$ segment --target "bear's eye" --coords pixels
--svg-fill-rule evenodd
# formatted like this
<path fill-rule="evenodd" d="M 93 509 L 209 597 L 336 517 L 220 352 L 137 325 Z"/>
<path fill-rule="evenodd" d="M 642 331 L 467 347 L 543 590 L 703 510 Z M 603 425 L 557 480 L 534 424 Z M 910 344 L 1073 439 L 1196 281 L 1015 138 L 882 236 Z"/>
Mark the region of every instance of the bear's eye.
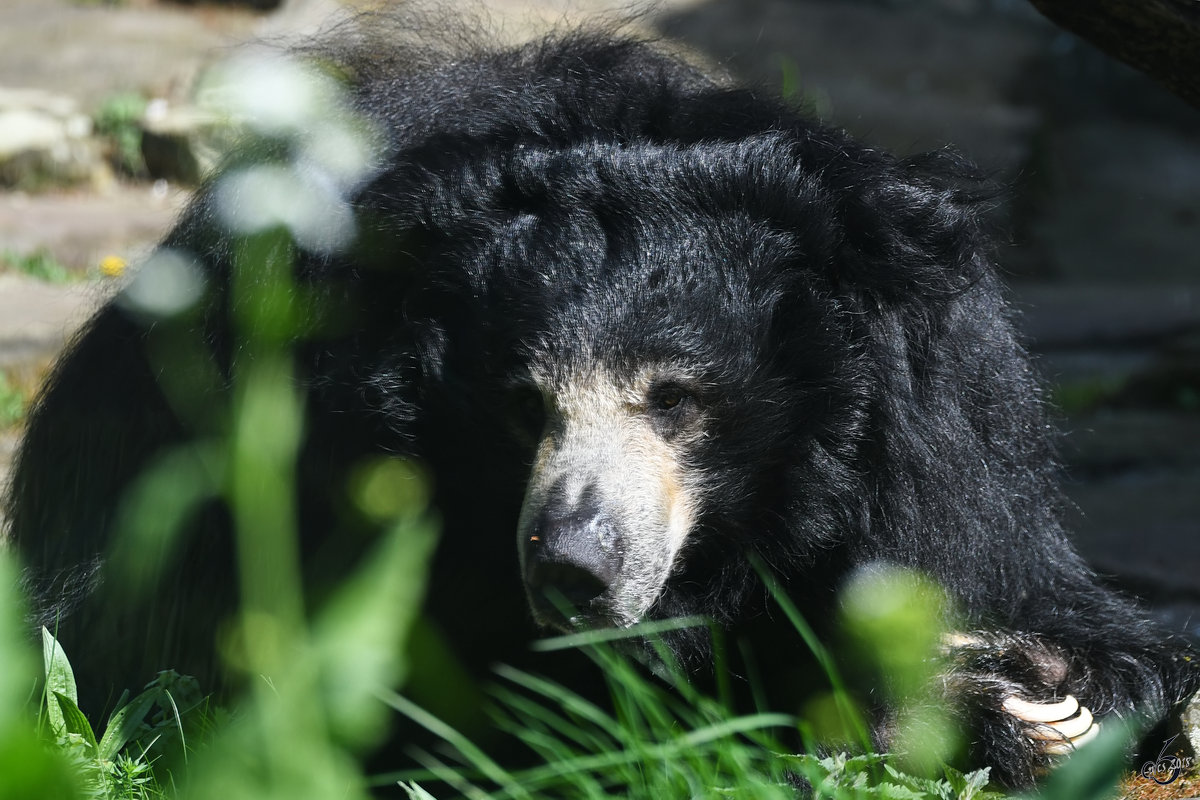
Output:
<path fill-rule="evenodd" d="M 696 405 L 696 399 L 693 394 L 683 387 L 672 383 L 668 383 L 653 388 L 649 393 L 647 405 L 650 411 L 655 412 L 661 415 L 676 416 L 684 415 Z"/>
<path fill-rule="evenodd" d="M 655 399 L 655 405 L 658 410 L 668 410 L 676 408 L 684 399 L 683 391 L 672 388 L 663 390 Z"/>
<path fill-rule="evenodd" d="M 545 403 L 542 393 L 535 387 L 528 386 L 515 389 L 509 397 L 508 415 L 515 431 L 523 436 L 535 438 L 541 433 L 545 423 Z"/>
<path fill-rule="evenodd" d="M 660 437 L 670 440 L 694 429 L 701 419 L 701 403 L 696 394 L 679 384 L 665 382 L 652 388 L 647 396 L 645 408 L 650 424 Z"/>

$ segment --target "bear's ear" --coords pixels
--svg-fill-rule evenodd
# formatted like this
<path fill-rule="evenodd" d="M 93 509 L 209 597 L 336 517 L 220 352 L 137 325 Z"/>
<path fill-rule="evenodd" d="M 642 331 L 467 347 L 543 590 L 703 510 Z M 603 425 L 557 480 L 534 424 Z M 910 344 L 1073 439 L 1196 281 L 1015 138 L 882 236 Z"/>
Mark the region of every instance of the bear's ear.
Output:
<path fill-rule="evenodd" d="M 885 300 L 900 300 L 917 296 L 930 299 L 958 295 L 991 273 L 988 238 L 982 221 L 996 193 L 969 164 L 949 152 L 940 152 L 903 160 L 845 163 L 830 173 L 842 233 L 834 260 L 834 284 L 856 288 Z"/>

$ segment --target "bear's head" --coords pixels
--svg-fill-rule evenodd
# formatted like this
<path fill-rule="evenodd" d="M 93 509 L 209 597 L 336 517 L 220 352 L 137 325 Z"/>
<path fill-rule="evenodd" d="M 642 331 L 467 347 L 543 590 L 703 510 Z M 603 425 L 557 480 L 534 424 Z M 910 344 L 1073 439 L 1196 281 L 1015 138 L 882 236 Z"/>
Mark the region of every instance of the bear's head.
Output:
<path fill-rule="evenodd" d="M 521 574 L 535 620 L 552 627 L 627 626 L 652 616 L 702 614 L 725 620 L 739 613 L 738 597 L 757 580 L 748 553 L 795 576 L 806 573 L 831 552 L 869 534 L 873 514 L 870 460 L 878 456 L 879 403 L 919 367 L 903 349 L 904 328 L 966 299 L 979 273 L 971 217 L 953 212 L 950 190 L 874 153 L 847 153 L 791 134 L 768 132 L 728 142 L 587 144 L 556 148 L 524 145 L 431 167 L 427 158 L 406 174 L 392 175 L 421 210 L 409 216 L 408 236 L 417 228 L 425 286 L 409 293 L 410 314 L 447 317 L 423 350 L 443 360 L 425 370 L 454 385 L 453 395 L 484 391 L 487 398 L 456 399 L 469 409 L 496 408 L 498 424 L 522 454 L 517 470 L 528 470 L 516 535 Z M 958 252 L 930 252 L 950 241 Z M 872 206 L 896 205 L 886 216 Z"/>

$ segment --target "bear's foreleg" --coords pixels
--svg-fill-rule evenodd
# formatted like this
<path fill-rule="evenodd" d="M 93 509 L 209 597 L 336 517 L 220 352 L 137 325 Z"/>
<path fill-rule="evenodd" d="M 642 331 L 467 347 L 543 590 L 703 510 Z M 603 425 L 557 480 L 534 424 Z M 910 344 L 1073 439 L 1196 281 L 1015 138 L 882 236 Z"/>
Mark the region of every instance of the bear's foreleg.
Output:
<path fill-rule="evenodd" d="M 944 640 L 947 668 L 941 676 L 947 701 L 965 723 L 973 762 L 991 765 L 993 778 L 1008 786 L 1027 787 L 1052 766 L 1056 758 L 1068 755 L 1097 736 L 1101 726 L 1084 696 L 1083 703 L 1076 696 L 1086 684 L 1086 666 L 1060 647 L 1034 635 L 1018 633 L 978 632 L 948 634 Z"/>

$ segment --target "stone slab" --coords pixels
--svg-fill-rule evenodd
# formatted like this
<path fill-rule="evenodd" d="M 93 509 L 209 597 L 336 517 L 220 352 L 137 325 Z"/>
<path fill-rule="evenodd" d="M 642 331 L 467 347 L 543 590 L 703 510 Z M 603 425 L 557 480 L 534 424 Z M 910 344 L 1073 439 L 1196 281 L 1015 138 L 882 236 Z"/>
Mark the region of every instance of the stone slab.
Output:
<path fill-rule="evenodd" d="M 110 288 L 92 283 L 58 285 L 10 274 L 0 274 L 0 367 L 15 367 L 35 360 L 52 358 L 78 328 L 102 302 Z"/>
<path fill-rule="evenodd" d="M 1112 478 L 1067 486 L 1069 498 L 1078 506 L 1079 514 L 1073 525 L 1076 540 L 1084 556 L 1103 573 L 1115 576 L 1130 586 L 1163 599 L 1186 598 L 1200 604 L 1200 468 L 1188 470 L 1132 471 Z"/>
<path fill-rule="evenodd" d="M 82 272 L 93 268 L 107 255 L 117 255 L 131 262 L 143 255 L 166 233 L 187 198 L 186 192 L 166 187 L 159 191 L 145 186 L 114 186 L 102 193 L 0 194 L 0 249 L 22 254 L 43 250 L 71 269 Z"/>
<path fill-rule="evenodd" d="M 1135 344 L 1172 336 L 1191 329 L 1200 329 L 1200 269 L 1192 273 L 1181 269 L 1177 280 L 1136 285 L 1081 281 L 1014 285 L 1012 292 L 1022 316 L 1018 323 L 1035 350 L 1052 350 L 1058 348 L 1087 348 L 1103 345 Z M 1191 275 L 1194 280 L 1179 280 Z"/>

